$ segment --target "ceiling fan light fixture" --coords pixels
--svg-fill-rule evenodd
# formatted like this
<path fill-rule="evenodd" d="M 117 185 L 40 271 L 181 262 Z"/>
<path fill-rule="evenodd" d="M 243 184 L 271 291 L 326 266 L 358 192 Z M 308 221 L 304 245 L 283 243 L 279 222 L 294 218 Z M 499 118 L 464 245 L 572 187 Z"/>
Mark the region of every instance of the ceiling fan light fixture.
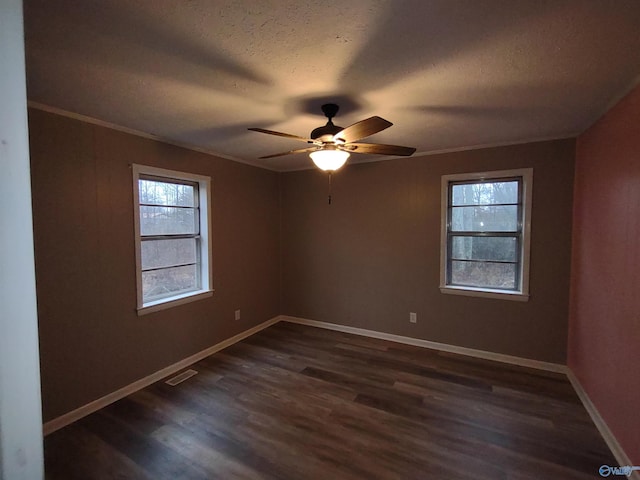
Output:
<path fill-rule="evenodd" d="M 333 148 L 325 148 L 314 151 L 309 154 L 315 165 L 322 170 L 327 171 L 335 171 L 342 167 L 346 162 L 351 153 Z"/>

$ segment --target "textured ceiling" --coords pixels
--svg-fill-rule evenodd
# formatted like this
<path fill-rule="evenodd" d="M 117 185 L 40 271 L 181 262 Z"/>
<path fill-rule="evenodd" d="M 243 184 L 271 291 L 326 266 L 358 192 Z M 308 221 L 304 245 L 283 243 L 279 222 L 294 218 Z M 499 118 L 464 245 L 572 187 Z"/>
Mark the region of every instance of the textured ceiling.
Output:
<path fill-rule="evenodd" d="M 417 147 L 415 154 L 571 136 L 581 133 L 634 84 L 640 73 L 640 1 L 636 0 L 341 0 L 306 1 L 106 0 L 24 0 L 29 101 L 87 116 L 241 161 L 279 170 L 309 168 L 312 164 L 305 153 L 260 161 L 257 157 L 304 146 L 292 140 L 247 131 L 247 127 L 260 127 L 304 136 L 325 122 L 319 106 L 331 100 L 343 107 L 333 122 L 345 126 L 375 114 L 392 121 L 394 126 L 364 141 Z M 372 155 L 352 155 L 350 162 L 375 160 Z"/>

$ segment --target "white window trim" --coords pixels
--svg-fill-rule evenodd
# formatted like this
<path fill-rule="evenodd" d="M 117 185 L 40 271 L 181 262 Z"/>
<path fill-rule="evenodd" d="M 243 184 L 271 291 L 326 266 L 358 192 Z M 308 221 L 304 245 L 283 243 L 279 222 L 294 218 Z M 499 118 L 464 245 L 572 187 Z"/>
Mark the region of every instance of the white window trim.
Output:
<path fill-rule="evenodd" d="M 210 177 L 189 173 L 136 164 L 132 164 L 133 185 L 134 222 L 137 300 L 137 312 L 139 316 L 213 296 L 212 242 L 211 235 L 212 228 L 211 207 L 212 190 Z M 202 284 L 200 290 L 184 293 L 150 302 L 144 303 L 142 296 L 141 243 L 139 209 L 139 190 L 138 181 L 141 175 L 149 175 L 171 179 L 187 180 L 198 183 L 199 189 L 199 197 L 201 252 L 201 276 Z"/>
<path fill-rule="evenodd" d="M 441 232 L 440 255 L 440 291 L 445 294 L 459 295 L 519 301 L 528 301 L 529 297 L 530 248 L 531 236 L 531 218 L 533 183 L 533 168 L 467 173 L 445 175 L 441 176 Z M 520 291 L 508 291 L 496 289 L 446 285 L 447 251 L 447 221 L 448 187 L 450 182 L 469 180 L 485 180 L 505 177 L 522 177 L 523 191 L 522 195 L 523 203 L 522 221 L 523 237 L 520 285 Z"/>

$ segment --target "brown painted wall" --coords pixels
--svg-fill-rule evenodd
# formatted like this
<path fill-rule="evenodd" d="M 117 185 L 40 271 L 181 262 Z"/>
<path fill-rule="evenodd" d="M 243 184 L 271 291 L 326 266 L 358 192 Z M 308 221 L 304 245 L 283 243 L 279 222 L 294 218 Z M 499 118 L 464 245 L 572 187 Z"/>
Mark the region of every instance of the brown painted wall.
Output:
<path fill-rule="evenodd" d="M 285 173 L 282 177 L 282 314 L 289 315 L 546 361 L 565 363 L 566 355 L 574 152 L 573 139 L 345 166 L 333 178 L 333 205 L 327 205 L 327 178 L 319 170 Z M 440 220 L 440 184 L 442 174 L 534 167 L 530 290 L 531 299 L 524 302 L 446 295 L 439 291 Z M 409 324 L 409 311 L 418 312 L 418 324 Z"/>
<path fill-rule="evenodd" d="M 326 205 L 327 178 L 317 170 L 279 174 L 32 109 L 30 115 L 33 198 L 44 418 L 46 422 L 281 313 L 547 361 L 565 362 L 574 142 L 566 140 L 347 166 L 334 177 L 334 205 Z M 447 173 L 527 167 L 534 166 L 534 194 L 531 280 L 531 300 L 526 303 L 445 295 L 439 292 L 440 176 Z M 131 162 L 212 176 L 213 190 L 213 255 L 215 295 L 211 298 L 140 317 L 136 316 Z M 408 311 L 418 312 L 418 325 L 408 324 Z M 232 311 L 242 309 L 242 321 L 234 322 Z"/>
<path fill-rule="evenodd" d="M 34 223 L 44 419 L 50 420 L 219 342 L 279 314 L 279 176 L 275 173 L 32 109 L 29 113 L 31 150 Z M 212 298 L 138 317 L 135 310 L 136 300 L 131 162 L 212 176 L 213 191 L 213 260 L 215 293 Z M 242 320 L 234 321 L 234 311 L 241 308 Z"/>
<path fill-rule="evenodd" d="M 573 253 L 571 287 L 571 309 L 569 335 L 569 366 L 578 378 L 598 410 L 634 464 L 640 465 L 640 416 L 637 409 L 640 404 L 640 230 L 640 105 L 640 86 L 636 88 L 593 126 L 579 137 L 577 143 Z"/>

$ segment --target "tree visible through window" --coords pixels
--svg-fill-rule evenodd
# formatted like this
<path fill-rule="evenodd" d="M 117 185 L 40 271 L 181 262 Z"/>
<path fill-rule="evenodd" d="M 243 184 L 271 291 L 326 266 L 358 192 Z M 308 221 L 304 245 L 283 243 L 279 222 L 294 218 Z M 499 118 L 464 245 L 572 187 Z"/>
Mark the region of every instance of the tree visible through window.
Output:
<path fill-rule="evenodd" d="M 144 303 L 174 295 L 199 289 L 199 270 L 198 253 L 200 240 L 199 209 L 197 204 L 198 194 L 197 184 L 184 184 L 149 178 L 139 178 L 139 189 L 142 283 L 142 291 Z"/>
<path fill-rule="evenodd" d="M 525 192 L 530 174 L 530 170 L 506 176 L 500 174 L 515 172 L 497 172 L 479 178 L 479 174 L 447 176 L 443 178 L 443 192 L 446 196 L 445 224 L 443 228 L 444 254 L 444 286 L 523 293 L 524 281 L 523 261 L 528 240 L 525 220 L 527 209 Z"/>
<path fill-rule="evenodd" d="M 208 290 L 208 235 L 206 205 L 208 180 L 177 172 L 163 172 L 175 174 L 170 177 L 158 174 L 159 170 L 148 167 L 136 166 L 136 177 L 137 239 L 139 295 L 139 308 L 182 297 L 187 294 L 196 293 Z"/>

